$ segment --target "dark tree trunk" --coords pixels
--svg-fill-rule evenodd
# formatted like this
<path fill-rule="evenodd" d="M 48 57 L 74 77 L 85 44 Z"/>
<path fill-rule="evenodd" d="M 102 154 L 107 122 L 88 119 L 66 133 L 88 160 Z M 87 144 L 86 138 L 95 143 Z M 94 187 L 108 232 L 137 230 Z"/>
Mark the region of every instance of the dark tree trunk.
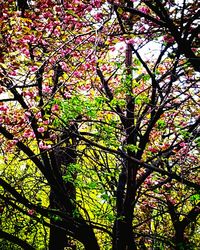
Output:
<path fill-rule="evenodd" d="M 80 241 L 82 242 L 85 248 L 85 250 L 100 250 L 100 248 L 95 235 L 92 228 L 91 229 L 89 225 L 86 225 L 81 228 L 80 228 L 78 232 Z"/>
<path fill-rule="evenodd" d="M 126 222 L 127 221 L 121 220 L 117 220 L 114 227 L 114 235 L 113 246 L 113 250 L 137 250 L 136 244 L 135 244 L 133 236 L 132 227 L 132 222 L 131 224 Z"/>
<path fill-rule="evenodd" d="M 133 218 L 135 202 L 136 186 L 136 177 L 137 167 L 130 159 L 126 160 L 125 158 L 123 162 L 124 166 L 121 173 L 119 177 L 118 185 L 116 194 L 117 202 L 117 218 L 113 230 L 114 239 L 113 240 L 113 250 L 136 250 L 137 248 L 135 243 L 133 230 L 132 225 Z M 133 152 L 127 152 L 131 155 Z"/>
<path fill-rule="evenodd" d="M 175 238 L 175 250 L 190 250 L 191 248 L 189 246 L 187 241 L 184 236 L 184 229 L 179 226 L 179 227 L 176 228 L 175 231 L 176 229 Z"/>
<path fill-rule="evenodd" d="M 59 220 L 59 218 L 57 219 L 53 217 L 53 218 L 50 219 L 50 225 L 51 223 L 50 232 L 49 249 L 50 250 L 64 250 L 64 246 L 65 248 L 67 246 L 67 242 L 66 229 L 64 229 Z M 52 191 L 51 190 L 50 199 L 50 205 L 51 209 L 58 209 L 60 210 L 59 206 L 56 202 L 56 200 L 54 195 Z"/>
<path fill-rule="evenodd" d="M 56 227 L 52 226 L 50 229 L 50 237 L 49 246 L 49 250 L 64 250 L 64 249 L 67 245 L 67 243 L 66 230 L 65 230 L 61 228 L 60 229 L 58 224 L 58 227 Z M 53 223 L 52 219 L 51 221 L 51 225 Z"/>
<path fill-rule="evenodd" d="M 67 196 L 72 202 L 72 207 L 63 207 L 62 202 L 60 202 L 51 190 L 50 197 L 50 205 L 51 209 L 56 209 L 71 216 L 73 219 L 73 213 L 76 208 L 73 202 L 76 198 L 76 192 L 74 184 L 72 181 L 65 180 L 65 182 L 62 181 L 62 176 L 69 174 L 71 174 L 74 181 L 76 178 L 76 171 L 73 173 L 69 172 L 68 165 L 76 162 L 76 156 L 77 158 L 76 149 L 77 143 L 76 136 L 77 130 L 76 132 L 77 127 L 75 123 L 70 126 L 69 130 L 65 130 L 61 136 L 60 140 L 64 140 L 65 146 L 61 145 L 55 149 L 54 153 L 54 157 L 52 157 L 53 165 L 52 163 L 53 169 L 57 175 L 59 171 L 61 178 L 60 183 L 60 187 L 63 187 L 63 190 L 65 190 Z M 71 240 L 67 233 L 67 229 L 63 225 L 62 221 L 58 219 L 51 218 L 50 223 L 51 221 L 50 233 L 49 250 L 64 250 L 65 247 L 72 247 Z M 72 146 L 69 142 L 70 139 L 72 139 Z M 76 247 L 74 244 L 73 246 L 74 250 Z M 57 73 L 56 75 L 58 75 L 58 71 Z M 65 197 L 62 198 L 65 199 Z"/>

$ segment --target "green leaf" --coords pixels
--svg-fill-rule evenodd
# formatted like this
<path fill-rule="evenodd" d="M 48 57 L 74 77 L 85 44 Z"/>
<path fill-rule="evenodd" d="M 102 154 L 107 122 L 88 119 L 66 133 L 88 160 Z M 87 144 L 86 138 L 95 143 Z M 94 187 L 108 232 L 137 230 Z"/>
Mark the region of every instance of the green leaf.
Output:
<path fill-rule="evenodd" d="M 97 187 L 97 183 L 95 182 L 91 182 L 88 184 L 88 188 L 91 189 L 95 189 Z"/>
<path fill-rule="evenodd" d="M 140 149 L 137 145 L 131 144 L 127 145 L 124 147 L 127 151 L 128 150 L 132 152 L 136 152 Z"/>
<path fill-rule="evenodd" d="M 109 199 L 109 195 L 105 193 L 101 195 L 101 198 L 106 201 L 110 200 Z"/>
<path fill-rule="evenodd" d="M 53 215 L 52 218 L 54 221 L 62 221 L 62 218 L 61 217 L 57 215 Z"/>
<path fill-rule="evenodd" d="M 158 129 L 164 129 L 166 126 L 166 122 L 165 121 L 160 119 L 160 120 L 157 121 L 157 125 Z"/>
<path fill-rule="evenodd" d="M 194 194 L 196 195 L 192 195 L 190 198 L 191 201 L 199 201 L 200 199 L 200 194 Z"/>

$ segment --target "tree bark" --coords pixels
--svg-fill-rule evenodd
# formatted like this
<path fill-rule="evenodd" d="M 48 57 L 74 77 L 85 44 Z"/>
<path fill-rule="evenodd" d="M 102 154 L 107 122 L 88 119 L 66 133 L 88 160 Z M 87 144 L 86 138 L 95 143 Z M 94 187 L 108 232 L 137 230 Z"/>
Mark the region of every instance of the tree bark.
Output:
<path fill-rule="evenodd" d="M 62 177 L 69 173 L 68 165 L 76 162 L 76 158 L 77 156 L 76 151 L 76 147 L 77 143 L 75 134 L 77 133 L 77 129 L 76 122 L 69 127 L 69 130 L 65 130 L 62 134 L 60 139 L 65 141 L 65 146 L 61 145 L 55 149 L 54 154 L 51 158 L 53 169 L 55 171 L 55 175 L 59 173 Z M 50 228 L 50 235 L 49 250 L 64 250 L 65 247 L 71 247 L 71 241 L 67 233 L 67 228 L 63 227 L 63 222 L 58 218 L 56 221 L 54 217 L 50 221 L 52 226 Z M 74 183 L 66 180 L 64 184 L 61 178 L 60 185 L 65 190 L 67 195 L 71 201 L 71 207 L 64 207 L 61 202 L 51 190 L 50 195 L 50 208 L 60 210 L 61 212 L 69 214 L 73 219 L 73 213 L 76 208 L 73 202 L 76 198 L 76 192 Z M 74 181 L 76 178 L 76 172 L 72 176 Z M 72 140 L 72 146 L 69 142 L 70 137 Z M 59 180 L 60 175 L 57 179 Z M 65 197 L 62 198 L 65 199 Z"/>
<path fill-rule="evenodd" d="M 189 250 L 188 245 L 185 239 L 184 238 L 184 229 L 183 229 L 179 227 L 179 228 L 174 229 L 176 230 L 175 237 L 175 250 Z"/>
<path fill-rule="evenodd" d="M 64 250 L 64 249 L 67 245 L 67 231 L 63 227 L 59 221 L 55 220 L 55 218 L 51 218 L 50 221 L 51 226 L 50 227 L 50 233 L 49 246 L 49 250 Z M 54 195 L 52 191 L 51 190 L 50 197 L 50 205 L 51 209 L 60 209 L 57 203 Z M 56 228 L 55 226 L 56 224 Z"/>
<path fill-rule="evenodd" d="M 137 249 L 133 236 L 132 225 L 132 221 L 129 223 L 122 219 L 120 220 L 116 220 L 114 228 L 114 235 L 113 246 L 113 250 L 137 250 Z"/>

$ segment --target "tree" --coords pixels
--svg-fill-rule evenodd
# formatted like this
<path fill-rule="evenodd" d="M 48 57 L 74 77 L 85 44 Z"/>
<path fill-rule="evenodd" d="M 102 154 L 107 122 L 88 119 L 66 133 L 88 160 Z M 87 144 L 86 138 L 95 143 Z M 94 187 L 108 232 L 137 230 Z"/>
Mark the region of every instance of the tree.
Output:
<path fill-rule="evenodd" d="M 16 245 L 24 248 L 63 249 L 67 247 L 73 249 L 167 249 L 193 249 L 199 246 L 199 168 L 199 100 L 198 77 L 199 72 L 198 23 L 199 13 L 197 1 L 105 1 L 101 0 L 87 1 L 58 1 L 54 0 L 30 1 L 16 10 L 16 2 L 11 0 L 2 4 L 0 65 L 1 69 L 0 105 L 1 161 L 0 195 L 1 231 L 2 242 L 7 248 L 18 249 Z M 40 235 L 35 232 L 40 229 Z"/>

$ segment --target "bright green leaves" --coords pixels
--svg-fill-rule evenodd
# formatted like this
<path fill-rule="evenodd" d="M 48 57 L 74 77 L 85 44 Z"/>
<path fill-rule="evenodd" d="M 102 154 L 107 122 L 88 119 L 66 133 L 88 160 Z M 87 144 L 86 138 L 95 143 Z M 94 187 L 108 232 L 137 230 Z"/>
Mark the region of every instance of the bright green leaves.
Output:
<path fill-rule="evenodd" d="M 104 117 L 107 118 L 108 124 L 103 123 L 95 124 L 96 131 L 97 131 L 96 133 L 98 137 L 101 137 L 101 143 L 106 146 L 108 147 L 117 148 L 119 145 L 119 141 L 117 139 L 117 130 L 115 126 L 115 124 L 114 117 L 112 121 L 112 114 L 110 118 L 109 119 L 109 113 L 108 115 Z"/>
<path fill-rule="evenodd" d="M 198 137 L 193 141 L 196 143 L 197 147 L 200 147 L 200 137 Z"/>
<path fill-rule="evenodd" d="M 144 94 L 142 94 L 138 96 L 133 100 L 135 100 L 135 104 L 140 105 L 142 105 L 144 103 L 148 103 L 149 102 L 149 98 Z"/>
<path fill-rule="evenodd" d="M 98 112 L 102 107 L 105 100 L 104 98 L 98 97 L 92 100 L 89 99 L 82 95 L 75 95 L 70 98 L 66 100 L 63 100 L 60 104 L 62 111 L 62 119 L 66 122 L 74 119 L 79 115 L 83 115 L 91 119 L 96 119 Z"/>
<path fill-rule="evenodd" d="M 65 166 L 66 170 L 66 172 L 63 176 L 63 180 L 66 182 L 71 182 L 75 184 L 76 182 L 75 178 L 76 174 L 76 173 L 80 173 L 82 172 L 81 167 L 81 165 L 77 163 L 70 163 L 72 164 L 67 164 L 69 165 Z"/>
<path fill-rule="evenodd" d="M 97 182 L 92 181 L 88 183 L 87 187 L 90 189 L 96 189 L 97 185 Z"/>
<path fill-rule="evenodd" d="M 136 145 L 132 144 L 128 144 L 130 145 L 127 145 L 124 147 L 126 151 L 127 150 L 135 153 L 137 153 L 140 148 Z"/>
<path fill-rule="evenodd" d="M 190 133 L 186 130 L 184 129 L 182 130 L 181 128 L 180 133 L 182 136 L 184 140 L 185 138 L 185 140 L 189 138 L 190 137 Z"/>
<path fill-rule="evenodd" d="M 65 100 L 61 102 L 61 106 L 63 113 L 62 119 L 65 121 L 67 121 L 71 119 L 75 119 L 76 117 L 82 113 L 83 109 L 83 103 L 81 99 L 77 96 L 73 96 L 72 98 Z"/>
<path fill-rule="evenodd" d="M 194 202 L 196 201 L 196 202 L 200 200 L 200 192 L 199 194 L 195 194 L 190 197 L 190 200 Z"/>
<path fill-rule="evenodd" d="M 132 93 L 132 75 L 126 75 L 126 73 L 124 78 L 122 78 L 122 90 L 124 91 L 129 95 L 133 94 Z"/>
<path fill-rule="evenodd" d="M 166 124 L 165 120 L 161 119 L 159 119 L 156 124 L 158 129 L 161 130 L 165 129 L 167 124 Z"/>

